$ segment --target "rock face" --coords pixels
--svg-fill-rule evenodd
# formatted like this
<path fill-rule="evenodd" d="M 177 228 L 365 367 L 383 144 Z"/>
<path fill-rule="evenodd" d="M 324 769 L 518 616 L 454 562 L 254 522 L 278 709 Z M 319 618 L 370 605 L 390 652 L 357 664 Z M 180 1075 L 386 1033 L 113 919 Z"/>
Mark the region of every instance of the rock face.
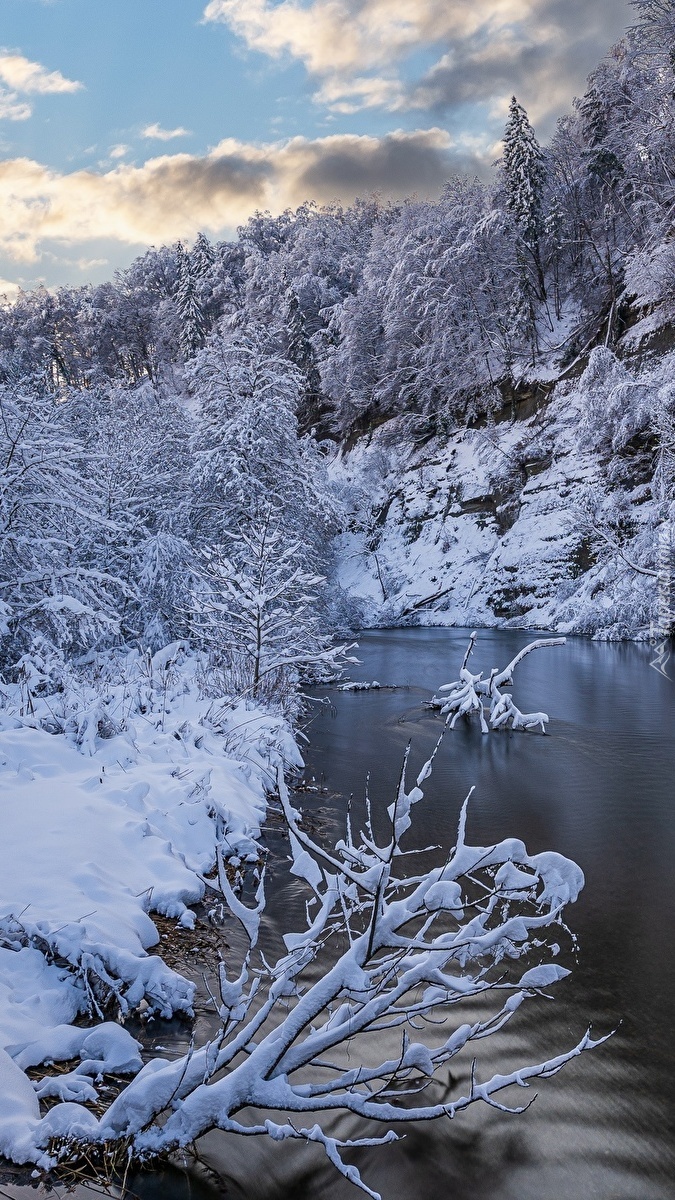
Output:
<path fill-rule="evenodd" d="M 559 385 L 550 398 L 512 418 L 478 428 L 466 428 L 417 448 L 398 439 L 394 427 L 383 426 L 344 453 L 334 466 L 336 476 L 351 483 L 368 498 L 371 514 L 340 540 L 340 584 L 360 607 L 365 624 L 499 625 L 536 627 L 615 638 L 647 636 L 655 599 L 656 581 L 631 569 L 588 516 L 589 504 L 623 505 L 630 561 L 649 561 L 664 506 L 653 497 L 651 482 L 645 482 L 645 456 L 603 449 L 591 432 L 584 380 Z"/>

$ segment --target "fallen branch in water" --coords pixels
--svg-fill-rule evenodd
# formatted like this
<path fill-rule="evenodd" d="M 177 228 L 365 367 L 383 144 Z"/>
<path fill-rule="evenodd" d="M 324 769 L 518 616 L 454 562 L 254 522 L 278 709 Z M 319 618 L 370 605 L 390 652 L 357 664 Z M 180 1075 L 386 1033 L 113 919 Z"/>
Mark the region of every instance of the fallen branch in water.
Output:
<path fill-rule="evenodd" d="M 403 617 L 410 615 L 414 612 L 424 607 L 449 594 L 453 591 L 453 587 L 449 587 L 440 590 L 426 597 L 420 599 L 412 603 L 402 610 L 401 615 Z"/>
<path fill-rule="evenodd" d="M 511 726 L 514 730 L 529 730 L 541 726 L 542 733 L 546 733 L 545 726 L 549 720 L 548 714 L 542 712 L 524 713 L 517 708 L 510 693 L 502 692 L 502 688 L 513 685 L 513 671 L 526 655 L 537 649 L 565 645 L 566 638 L 541 639 L 531 643 L 518 653 L 502 672 L 494 667 L 488 679 L 483 680 L 483 673 L 473 675 L 468 669 L 468 663 L 476 642 L 477 632 L 472 632 L 458 680 L 440 687 L 438 695 L 429 702 L 431 707 L 439 708 L 442 715 L 446 715 L 450 729 L 454 728 L 460 716 L 470 717 L 474 712 L 478 715 L 482 732 L 487 735 L 489 728 L 484 709 L 489 706 L 489 724 L 495 729 Z"/>

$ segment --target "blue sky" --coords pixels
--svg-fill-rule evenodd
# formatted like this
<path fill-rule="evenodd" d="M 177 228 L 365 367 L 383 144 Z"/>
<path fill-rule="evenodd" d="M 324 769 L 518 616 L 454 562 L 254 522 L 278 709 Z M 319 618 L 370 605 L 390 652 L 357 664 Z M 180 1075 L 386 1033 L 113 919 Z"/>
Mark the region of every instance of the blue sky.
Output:
<path fill-rule="evenodd" d="M 230 235 L 256 207 L 277 211 L 308 198 L 323 202 L 377 191 L 390 196 L 437 194 L 444 178 L 457 169 L 486 175 L 497 152 L 508 98 L 516 91 L 545 141 L 588 73 L 630 22 L 629 0 L 113 0 L 0 0 L 0 280 L 8 295 L 16 285 L 77 283 L 106 278 L 151 243 L 193 237 L 201 227 L 213 237 Z"/>

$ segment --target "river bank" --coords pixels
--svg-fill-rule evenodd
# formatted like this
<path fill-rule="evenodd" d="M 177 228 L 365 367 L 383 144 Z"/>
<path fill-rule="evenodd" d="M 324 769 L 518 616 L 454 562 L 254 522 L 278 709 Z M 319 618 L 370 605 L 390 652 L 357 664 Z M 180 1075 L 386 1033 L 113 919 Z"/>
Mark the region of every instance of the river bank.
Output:
<path fill-rule="evenodd" d="M 339 579 L 366 627 L 411 625 L 540 629 L 612 640 L 644 640 L 657 628 L 665 639 L 672 623 L 668 614 L 675 546 L 675 528 L 668 458 L 658 457 L 649 428 L 640 433 L 630 399 L 639 393 L 655 399 L 669 386 L 673 360 L 619 361 L 610 352 L 597 350 L 584 373 L 559 381 L 523 383 L 521 400 L 502 411 L 415 440 L 403 418 L 387 420 L 341 447 L 330 467 L 335 481 L 354 490 L 357 500 L 351 527 L 339 540 Z"/>
<path fill-rule="evenodd" d="M 218 845 L 236 873 L 242 863 L 259 863 L 261 827 L 278 765 L 297 768 L 302 763 L 288 724 L 244 701 L 234 704 L 205 693 L 201 659 L 177 644 L 147 659 L 132 655 L 106 679 L 70 676 L 58 690 L 33 677 L 7 689 L 0 719 L 0 847 L 0 1154 L 16 1163 L 44 1165 L 55 1118 L 73 1120 L 60 1131 L 77 1130 L 81 1103 L 100 1113 L 143 1064 L 143 1044 L 126 1025 L 129 1019 L 193 1017 L 196 987 L 183 961 L 206 944 L 207 912 L 200 937 L 195 909 L 206 897 Z M 181 958 L 181 934 L 191 936 Z"/>

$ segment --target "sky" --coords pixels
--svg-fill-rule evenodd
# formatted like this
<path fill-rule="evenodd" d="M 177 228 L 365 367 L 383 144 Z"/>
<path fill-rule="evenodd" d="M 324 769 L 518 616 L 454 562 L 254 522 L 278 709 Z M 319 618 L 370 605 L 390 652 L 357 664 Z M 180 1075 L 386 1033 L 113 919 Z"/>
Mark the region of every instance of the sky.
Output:
<path fill-rule="evenodd" d="M 254 210 L 279 212 L 308 200 L 324 203 L 380 193 L 383 197 L 435 196 L 450 175 L 460 171 L 487 177 L 496 158 L 511 94 L 525 105 L 541 141 L 545 142 L 594 67 L 631 22 L 630 0 L 0 0 L 0 292 L 11 298 L 19 287 L 71 285 L 104 280 L 152 244 L 193 239 L 200 229 L 213 238 L 231 237 Z"/>

